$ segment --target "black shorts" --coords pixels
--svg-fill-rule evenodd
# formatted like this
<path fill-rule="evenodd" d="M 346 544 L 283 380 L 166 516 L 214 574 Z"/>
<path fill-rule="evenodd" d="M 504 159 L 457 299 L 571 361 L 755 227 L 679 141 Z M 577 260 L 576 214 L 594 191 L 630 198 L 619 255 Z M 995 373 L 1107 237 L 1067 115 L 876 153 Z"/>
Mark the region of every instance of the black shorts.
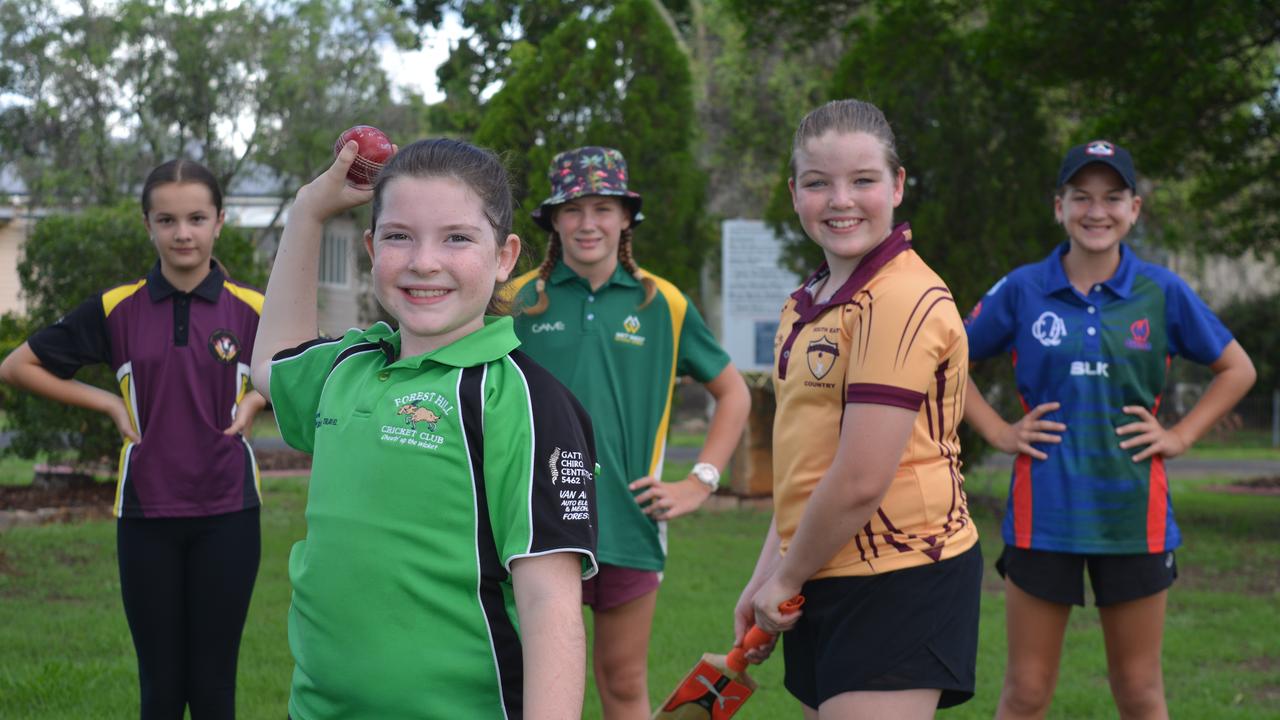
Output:
<path fill-rule="evenodd" d="M 845 692 L 941 689 L 940 709 L 966 702 L 974 693 L 981 582 L 984 562 L 978 545 L 943 562 L 870 576 L 822 578 L 804 583 L 801 591 L 805 598 L 803 614 L 796 627 L 784 634 L 785 686 L 802 704 L 815 709 L 827 700 Z"/>
<path fill-rule="evenodd" d="M 1035 550 L 1006 546 L 995 565 L 999 574 L 1030 595 L 1051 602 L 1084 606 L 1085 599 L 1083 574 L 1087 566 L 1096 606 L 1103 607 L 1151 596 L 1168 589 L 1178 575 L 1174 551 L 1151 554 L 1110 555 L 1089 555 Z"/>

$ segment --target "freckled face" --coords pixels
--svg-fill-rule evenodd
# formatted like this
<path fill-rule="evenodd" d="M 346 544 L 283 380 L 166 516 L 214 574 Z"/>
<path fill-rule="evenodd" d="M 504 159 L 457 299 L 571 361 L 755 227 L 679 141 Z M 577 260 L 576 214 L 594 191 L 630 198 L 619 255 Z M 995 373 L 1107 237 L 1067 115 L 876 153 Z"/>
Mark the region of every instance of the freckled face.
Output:
<path fill-rule="evenodd" d="M 479 196 L 466 184 L 448 177 L 399 177 L 386 184 L 374 232 L 365 232 L 366 247 L 372 257 L 374 290 L 381 305 L 400 323 L 403 358 L 437 349 L 483 327 L 483 314 L 497 284 L 508 279 L 519 252 L 520 240 L 510 234 L 500 248 Z"/>
<path fill-rule="evenodd" d="M 1055 217 L 1064 227 L 1071 241 L 1072 248 L 1091 253 L 1106 253 L 1115 250 L 1137 221 L 1141 206 L 1141 197 L 1134 194 L 1115 170 L 1103 164 L 1095 163 L 1087 165 L 1070 178 L 1062 194 L 1055 198 Z"/>
<path fill-rule="evenodd" d="M 865 132 L 848 133 L 833 130 L 807 141 L 796 153 L 796 175 L 789 182 L 794 208 L 807 235 L 822 248 L 831 267 L 855 265 L 890 234 L 894 210 L 902 201 L 906 169 L 899 168 L 896 173 L 888 166 L 886 149 L 879 139 Z"/>

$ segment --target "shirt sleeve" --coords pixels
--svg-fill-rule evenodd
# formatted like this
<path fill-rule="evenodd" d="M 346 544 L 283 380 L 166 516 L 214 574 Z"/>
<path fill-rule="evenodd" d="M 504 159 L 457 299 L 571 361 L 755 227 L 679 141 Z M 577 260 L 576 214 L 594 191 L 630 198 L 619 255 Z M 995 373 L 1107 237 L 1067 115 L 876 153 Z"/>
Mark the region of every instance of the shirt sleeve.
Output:
<path fill-rule="evenodd" d="M 598 570 L 595 555 L 598 531 L 596 497 L 597 458 L 589 415 L 568 389 L 523 353 L 513 353 L 499 382 L 508 387 L 494 388 L 485 403 L 485 438 L 494 440 L 485 443 L 485 484 L 495 541 L 502 563 L 509 570 L 513 560 L 562 552 L 581 553 L 584 579 L 593 576 Z"/>
<path fill-rule="evenodd" d="M 718 343 L 695 306 L 686 297 L 687 309 L 678 340 L 677 359 L 677 376 L 691 376 L 700 383 L 706 383 L 716 378 L 730 362 L 729 356 Z"/>
<path fill-rule="evenodd" d="M 56 376 L 65 379 L 71 378 L 83 366 L 102 363 L 110 365 L 111 361 L 111 347 L 105 312 L 101 296 L 95 296 L 87 300 L 55 323 L 34 333 L 27 342 L 43 367 Z"/>
<path fill-rule="evenodd" d="M 964 321 L 967 334 L 970 360 L 979 360 L 1007 353 L 1012 349 L 1016 333 L 1016 291 L 1009 275 L 1000 280 L 978 301 Z"/>
<path fill-rule="evenodd" d="M 888 405 L 918 411 L 939 371 L 941 361 L 955 345 L 962 330 L 951 294 L 945 286 L 920 287 L 906 286 L 883 288 L 862 311 L 845 311 L 845 329 L 852 337 L 851 352 L 846 371 L 846 402 Z"/>
<path fill-rule="evenodd" d="M 270 390 L 273 412 L 283 440 L 291 447 L 307 453 L 313 453 L 316 416 L 323 387 L 340 354 L 360 341 L 362 334 L 360 330 L 352 329 L 339 339 L 319 338 L 279 353 L 271 360 Z"/>
<path fill-rule="evenodd" d="M 1217 316 L 1191 288 L 1180 278 L 1174 274 L 1166 291 L 1166 321 L 1168 330 L 1170 352 L 1204 365 L 1211 364 L 1219 358 L 1227 345 L 1233 340 L 1233 336 Z"/>

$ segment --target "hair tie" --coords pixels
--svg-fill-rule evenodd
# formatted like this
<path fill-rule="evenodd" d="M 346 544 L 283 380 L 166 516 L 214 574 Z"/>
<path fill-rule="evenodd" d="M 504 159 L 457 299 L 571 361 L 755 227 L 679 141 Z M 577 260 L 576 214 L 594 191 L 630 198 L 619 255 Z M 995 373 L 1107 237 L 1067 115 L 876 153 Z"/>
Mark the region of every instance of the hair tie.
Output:
<path fill-rule="evenodd" d="M 540 277 L 536 282 L 535 287 L 538 293 L 542 294 L 545 290 L 545 281 Z"/>

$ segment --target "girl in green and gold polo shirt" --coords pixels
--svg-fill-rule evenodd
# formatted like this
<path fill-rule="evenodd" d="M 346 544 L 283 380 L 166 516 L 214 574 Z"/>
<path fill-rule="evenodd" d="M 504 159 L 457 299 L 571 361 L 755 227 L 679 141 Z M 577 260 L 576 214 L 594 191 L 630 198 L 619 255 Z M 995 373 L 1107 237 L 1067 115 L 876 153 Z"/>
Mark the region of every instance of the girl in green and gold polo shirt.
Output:
<path fill-rule="evenodd" d="M 583 602 L 594 610 L 594 669 L 605 718 L 647 718 L 649 714 L 646 660 L 658 586 L 666 555 L 667 521 L 696 510 L 718 486 L 720 472 L 740 438 L 750 406 L 747 386 L 686 295 L 669 282 L 639 268 L 632 254 L 633 230 L 643 219 L 640 194 L 629 190 L 626 162 L 619 150 L 603 147 L 584 147 L 557 154 L 549 170 L 553 194 L 533 213 L 536 222 L 550 232 L 546 256 L 540 267 L 514 280 L 507 292 L 515 299 L 516 331 L 525 350 L 570 388 L 592 417 L 601 472 L 598 479 L 600 575 L 584 583 Z M 660 481 L 675 379 L 686 374 L 705 385 L 717 402 L 706 440 L 692 474 L 679 482 Z"/>

